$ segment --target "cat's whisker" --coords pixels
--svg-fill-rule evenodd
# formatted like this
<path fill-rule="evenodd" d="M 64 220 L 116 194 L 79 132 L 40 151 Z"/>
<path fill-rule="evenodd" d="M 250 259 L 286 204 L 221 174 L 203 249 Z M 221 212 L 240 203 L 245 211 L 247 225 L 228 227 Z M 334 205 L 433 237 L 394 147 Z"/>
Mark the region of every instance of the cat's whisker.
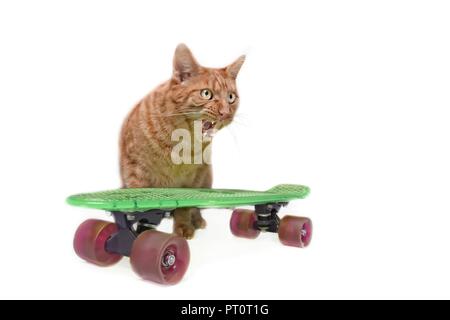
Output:
<path fill-rule="evenodd" d="M 233 139 L 233 141 L 238 150 L 240 149 L 239 146 L 239 144 L 236 136 L 235 133 L 230 126 L 228 126 L 224 128 L 228 130 L 226 131 L 229 132 Z"/>
<path fill-rule="evenodd" d="M 235 117 L 244 118 L 248 118 L 248 114 L 243 113 L 239 112 L 240 113 L 235 113 L 234 117 L 235 115 Z"/>
<path fill-rule="evenodd" d="M 149 113 L 150 116 L 159 117 L 168 117 L 183 116 L 194 115 L 198 115 L 201 113 L 199 112 L 185 112 L 183 113 L 173 113 L 169 114 L 159 113 Z"/>
<path fill-rule="evenodd" d="M 237 113 L 234 115 L 233 122 L 235 122 L 242 125 L 248 126 L 248 123 L 245 123 L 249 120 L 247 116 L 247 115 L 241 113 Z"/>
<path fill-rule="evenodd" d="M 230 125 L 234 124 L 246 127 L 249 127 L 249 124 L 244 122 L 238 121 L 240 120 L 233 119 L 233 120 Z"/>

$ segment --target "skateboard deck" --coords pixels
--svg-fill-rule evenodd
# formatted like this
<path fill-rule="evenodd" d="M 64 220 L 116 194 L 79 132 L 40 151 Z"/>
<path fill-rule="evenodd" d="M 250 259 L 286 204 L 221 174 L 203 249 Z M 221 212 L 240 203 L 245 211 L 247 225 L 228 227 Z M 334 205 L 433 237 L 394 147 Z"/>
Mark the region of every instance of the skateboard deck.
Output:
<path fill-rule="evenodd" d="M 172 209 L 185 207 L 208 208 L 229 208 L 244 205 L 253 205 L 271 203 L 281 203 L 296 199 L 301 199 L 306 197 L 309 193 L 309 188 L 301 185 L 287 184 L 280 184 L 266 191 L 253 191 L 247 190 L 225 189 L 171 188 L 139 188 L 121 189 L 90 193 L 79 194 L 70 196 L 66 201 L 71 205 L 104 210 L 109 211 L 132 212 L 146 211 L 153 209 Z"/>
<path fill-rule="evenodd" d="M 190 253 L 186 239 L 175 234 L 161 232 L 156 229 L 163 219 L 175 214 L 176 208 L 188 207 L 203 208 L 233 208 L 254 205 L 254 210 L 235 208 L 231 215 L 229 227 L 233 235 L 243 238 L 253 239 L 263 232 L 277 233 L 280 240 L 284 245 L 304 248 L 310 243 L 312 232 L 312 224 L 310 218 L 287 215 L 280 219 L 277 212 L 291 200 L 305 198 L 309 192 L 309 188 L 301 185 L 282 184 L 265 191 L 258 191 L 226 189 L 160 188 L 149 188 L 121 189 L 73 195 L 67 198 L 67 202 L 71 205 L 110 211 L 115 222 L 93 219 L 89 219 L 80 224 L 74 236 L 74 250 L 79 257 L 91 263 L 101 266 L 108 266 L 117 262 L 124 256 L 129 257 L 133 270 L 144 279 L 164 284 L 175 284 L 181 280 L 189 265 Z"/>

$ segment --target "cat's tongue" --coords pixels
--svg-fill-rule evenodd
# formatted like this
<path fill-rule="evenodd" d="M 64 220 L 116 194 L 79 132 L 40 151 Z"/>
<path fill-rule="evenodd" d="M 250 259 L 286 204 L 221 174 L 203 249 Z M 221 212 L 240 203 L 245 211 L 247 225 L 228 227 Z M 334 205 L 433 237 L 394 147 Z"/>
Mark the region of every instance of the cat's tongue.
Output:
<path fill-rule="evenodd" d="M 204 120 L 203 123 L 202 130 L 203 136 L 211 137 L 214 135 L 215 131 L 214 127 L 214 123 L 210 121 Z"/>
<path fill-rule="evenodd" d="M 213 128 L 213 123 L 210 121 L 205 121 L 207 120 L 203 121 L 203 131 L 206 131 Z"/>

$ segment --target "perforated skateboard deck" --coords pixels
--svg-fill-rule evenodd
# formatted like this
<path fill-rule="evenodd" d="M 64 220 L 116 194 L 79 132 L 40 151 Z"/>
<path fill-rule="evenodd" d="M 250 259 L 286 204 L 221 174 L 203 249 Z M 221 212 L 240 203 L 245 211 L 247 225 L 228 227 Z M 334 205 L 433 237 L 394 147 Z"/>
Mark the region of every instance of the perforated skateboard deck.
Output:
<path fill-rule="evenodd" d="M 92 219 L 87 220 L 78 227 L 74 237 L 74 250 L 79 257 L 91 263 L 101 266 L 109 266 L 119 261 L 123 256 L 130 257 L 130 262 L 135 272 L 144 279 L 164 284 L 174 284 L 180 281 L 187 269 L 190 258 L 190 252 L 186 239 L 175 234 L 161 232 L 156 229 L 163 219 L 175 214 L 176 208 L 185 207 L 208 208 L 235 208 L 241 206 L 254 205 L 254 210 L 236 209 L 232 212 L 229 225 L 232 234 L 238 237 L 254 239 L 262 232 L 278 233 L 280 241 L 285 245 L 304 248 L 310 243 L 312 232 L 312 224 L 309 218 L 285 215 L 281 220 L 277 212 L 291 200 L 305 198 L 309 193 L 309 188 L 301 185 L 282 184 L 265 191 L 258 191 L 227 189 L 153 188 L 129 189 L 121 189 L 73 195 L 66 199 L 70 205 L 111 211 L 114 222 Z"/>
<path fill-rule="evenodd" d="M 227 189 L 203 189 L 181 188 L 149 188 L 121 189 L 90 193 L 79 194 L 70 196 L 66 201 L 71 205 L 111 211 L 130 212 L 134 212 L 145 211 L 153 209 L 171 209 L 183 207 L 212 208 L 229 208 L 244 205 L 253 205 L 271 203 L 278 203 L 287 202 L 291 200 L 305 198 L 309 193 L 309 188 L 301 185 L 287 184 L 280 184 L 266 191 L 258 191 Z"/>

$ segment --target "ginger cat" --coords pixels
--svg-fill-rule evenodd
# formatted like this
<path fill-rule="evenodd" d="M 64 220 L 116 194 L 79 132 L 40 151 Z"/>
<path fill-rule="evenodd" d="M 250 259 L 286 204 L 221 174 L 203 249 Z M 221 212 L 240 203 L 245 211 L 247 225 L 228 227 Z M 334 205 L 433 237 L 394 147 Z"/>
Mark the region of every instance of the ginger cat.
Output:
<path fill-rule="evenodd" d="M 176 49 L 173 61 L 173 74 L 171 79 L 161 84 L 141 100 L 132 110 L 124 122 L 120 138 L 120 169 L 123 187 L 130 188 L 159 187 L 187 187 L 208 188 L 212 187 L 212 168 L 208 163 L 196 164 L 185 163 L 176 164 L 172 161 L 171 154 L 173 148 L 178 142 L 172 140 L 172 132 L 177 129 L 186 129 L 194 136 L 194 121 L 201 121 L 201 130 L 204 135 L 214 130 L 219 130 L 231 123 L 239 104 L 239 97 L 236 86 L 236 78 L 246 56 L 239 57 L 234 63 L 222 69 L 207 68 L 199 65 L 186 45 L 180 44 Z M 193 237 L 196 229 L 203 228 L 207 225 L 197 208 L 182 208 L 174 210 L 174 233 L 189 239 Z"/>

